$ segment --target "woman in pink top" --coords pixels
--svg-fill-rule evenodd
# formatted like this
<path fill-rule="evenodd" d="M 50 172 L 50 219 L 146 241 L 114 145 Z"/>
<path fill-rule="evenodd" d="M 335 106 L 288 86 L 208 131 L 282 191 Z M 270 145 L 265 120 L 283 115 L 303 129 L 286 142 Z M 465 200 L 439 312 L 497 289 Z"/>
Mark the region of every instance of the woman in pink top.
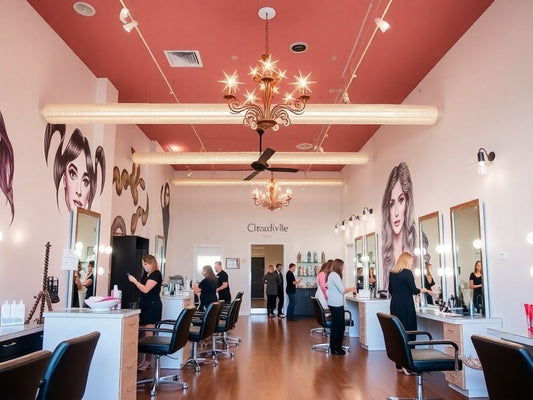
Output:
<path fill-rule="evenodd" d="M 329 260 L 322 265 L 317 277 L 317 281 L 318 285 L 317 291 L 315 297 L 319 299 L 324 309 L 328 309 L 327 302 L 327 276 L 329 273 L 333 260 Z"/>

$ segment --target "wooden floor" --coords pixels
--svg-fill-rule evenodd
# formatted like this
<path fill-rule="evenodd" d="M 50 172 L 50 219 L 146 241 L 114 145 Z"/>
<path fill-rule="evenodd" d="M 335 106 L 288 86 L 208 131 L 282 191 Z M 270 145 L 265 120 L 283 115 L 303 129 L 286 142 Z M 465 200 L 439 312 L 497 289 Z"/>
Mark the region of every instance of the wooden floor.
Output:
<path fill-rule="evenodd" d="M 396 373 L 395 365 L 387 358 L 385 351 L 367 351 L 360 346 L 357 338 L 345 338 L 345 344 L 351 345 L 351 351 L 345 356 L 337 356 L 311 350 L 311 345 L 325 341 L 321 335 L 312 335 L 308 332 L 317 325 L 313 318 L 296 321 L 268 317 L 264 315 L 240 316 L 232 335 L 239 335 L 243 340 L 235 350 L 235 359 L 219 358 L 218 366 L 205 366 L 196 374 L 193 367 L 186 367 L 181 370 L 181 377 L 190 387 L 186 390 L 177 389 L 173 384 L 160 386 L 156 398 L 162 400 L 178 399 L 249 400 L 278 400 L 341 399 L 362 400 L 385 399 L 390 395 L 409 397 L 415 396 L 415 377 Z M 425 397 L 433 398 L 438 397 L 448 400 L 462 400 L 466 398 L 447 386 L 443 373 L 425 374 L 424 391 Z M 150 385 L 138 386 L 137 400 L 150 399 Z M 153 371 L 139 372 L 139 379 L 149 376 Z M 177 370 L 161 370 L 168 376 Z"/>

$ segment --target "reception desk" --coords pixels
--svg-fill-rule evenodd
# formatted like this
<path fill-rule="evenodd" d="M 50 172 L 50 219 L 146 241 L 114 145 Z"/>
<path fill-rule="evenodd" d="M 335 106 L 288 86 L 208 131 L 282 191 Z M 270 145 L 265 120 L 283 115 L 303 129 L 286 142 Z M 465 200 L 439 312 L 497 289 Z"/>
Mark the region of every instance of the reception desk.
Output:
<path fill-rule="evenodd" d="M 162 313 L 162 319 L 176 320 L 183 309 L 183 308 L 188 307 L 194 304 L 192 291 L 179 291 L 176 295 L 170 296 L 161 296 L 163 306 Z M 161 358 L 161 368 L 176 369 L 180 369 L 183 361 L 182 348 L 176 352 L 168 356 Z M 163 326 L 163 328 L 169 328 L 169 326 Z M 164 335 L 171 335 L 169 334 L 161 334 Z"/>
<path fill-rule="evenodd" d="M 84 400 L 136 400 L 138 331 L 140 310 L 132 310 L 128 309 L 104 311 L 95 311 L 85 308 L 73 308 L 57 311 L 45 312 L 43 349 L 53 351 L 61 341 L 96 331 L 101 334 L 95 350 L 89 372 Z"/>
<path fill-rule="evenodd" d="M 386 299 L 364 298 L 360 298 L 349 295 L 346 299 L 346 309 L 351 312 L 354 325 L 348 328 L 349 337 L 358 337 L 361 344 L 364 348 L 371 351 L 376 350 L 385 350 L 384 338 L 377 316 L 377 312 L 383 312 L 388 314 L 390 311 L 390 300 Z"/>
<path fill-rule="evenodd" d="M 477 358 L 477 354 L 472 343 L 471 338 L 472 334 L 478 334 L 487 335 L 489 329 L 497 329 L 501 327 L 502 323 L 501 319 L 493 318 L 485 318 L 481 316 L 455 316 L 444 314 L 433 308 L 422 308 L 417 314 L 417 319 L 418 329 L 428 331 L 433 335 L 433 339 L 442 339 L 454 341 L 459 347 L 459 354 L 461 358 Z M 487 391 L 482 370 L 473 369 L 463 364 L 463 371 L 454 371 L 445 373 L 449 386 L 467 397 L 488 397 Z M 451 348 L 446 348 L 446 351 L 453 352 Z"/>

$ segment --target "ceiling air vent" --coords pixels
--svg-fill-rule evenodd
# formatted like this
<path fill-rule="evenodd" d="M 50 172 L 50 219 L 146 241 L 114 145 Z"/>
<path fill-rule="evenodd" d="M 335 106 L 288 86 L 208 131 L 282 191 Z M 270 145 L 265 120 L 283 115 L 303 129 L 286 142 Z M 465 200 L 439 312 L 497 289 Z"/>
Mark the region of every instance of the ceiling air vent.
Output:
<path fill-rule="evenodd" d="M 203 66 L 199 52 L 195 50 L 169 50 L 164 52 L 168 60 L 171 67 L 201 67 Z"/>

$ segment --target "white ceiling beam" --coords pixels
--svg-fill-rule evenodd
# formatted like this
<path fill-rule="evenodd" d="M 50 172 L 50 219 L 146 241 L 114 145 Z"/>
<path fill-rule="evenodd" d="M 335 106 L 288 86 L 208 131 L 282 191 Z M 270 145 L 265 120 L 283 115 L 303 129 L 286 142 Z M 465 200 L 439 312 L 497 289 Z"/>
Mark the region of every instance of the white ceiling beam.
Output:
<path fill-rule="evenodd" d="M 86 124 L 90 123 L 113 124 L 242 124 L 244 114 L 231 114 L 226 104 L 180 104 L 117 103 L 113 104 L 49 104 L 44 106 L 41 113 L 47 122 L 57 124 Z M 351 104 L 308 104 L 303 115 L 291 115 L 291 124 L 372 125 L 431 125 L 435 123 L 439 115 L 438 109 L 431 105 Z"/>
<path fill-rule="evenodd" d="M 136 152 L 132 154 L 132 161 L 137 164 L 186 165 L 227 165 L 231 164 L 242 165 L 249 165 L 258 159 L 258 152 L 163 152 L 142 153 Z M 304 164 L 327 165 L 349 165 L 366 164 L 369 158 L 368 154 L 363 152 L 277 152 L 268 160 L 269 164 L 275 164 L 279 165 L 284 164 L 293 165 Z"/>

